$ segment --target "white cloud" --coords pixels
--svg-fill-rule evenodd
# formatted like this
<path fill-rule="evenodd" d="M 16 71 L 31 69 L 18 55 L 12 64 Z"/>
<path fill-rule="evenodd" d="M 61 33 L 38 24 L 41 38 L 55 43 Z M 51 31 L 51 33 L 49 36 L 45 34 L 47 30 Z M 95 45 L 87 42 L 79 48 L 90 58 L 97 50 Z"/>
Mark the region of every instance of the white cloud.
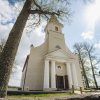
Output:
<path fill-rule="evenodd" d="M 6 1 L 0 0 L 0 9 L 2 9 L 0 12 L 0 21 L 2 21 L 11 20 L 12 16 L 12 11 L 10 6 L 9 5 L 8 1 L 4 0 Z"/>
<path fill-rule="evenodd" d="M 99 42 L 95 44 L 95 48 L 99 48 L 100 50 L 100 40 Z"/>
<path fill-rule="evenodd" d="M 89 28 L 93 30 L 95 27 L 96 22 L 100 19 L 100 9 L 99 11 L 100 7 L 100 0 L 96 0 L 92 3 L 88 4 L 88 6 L 86 6 L 85 13 L 85 18 L 88 29 Z"/>
<path fill-rule="evenodd" d="M 23 2 L 18 2 L 14 5 L 16 6 L 11 6 L 8 1 L 9 0 L 0 0 L 0 10 L 1 8 L 0 15 L 0 22 L 5 22 L 3 23 L 8 22 L 14 20 L 15 20 L 20 12 L 23 5 Z"/>
<path fill-rule="evenodd" d="M 21 74 L 22 67 L 21 69 L 20 65 L 17 65 L 15 69 L 14 70 L 14 71 L 11 76 L 9 81 L 9 85 L 12 86 L 20 86 L 21 75 L 22 73 Z"/>
<path fill-rule="evenodd" d="M 94 32 L 88 31 L 89 32 L 84 32 L 80 35 L 85 39 L 87 39 L 92 40 L 94 37 Z"/>
<path fill-rule="evenodd" d="M 0 10 L 1 8 L 0 15 L 0 37 L 3 38 L 7 38 L 8 37 L 8 33 L 9 33 L 13 25 L 13 24 L 17 17 L 20 11 L 17 10 L 17 8 L 20 9 L 21 9 L 21 8 L 23 4 L 22 2 L 18 3 L 17 2 L 15 6 L 17 7 L 15 7 L 8 4 L 10 3 L 6 0 L 0 0 Z"/>
<path fill-rule="evenodd" d="M 46 22 L 43 22 L 40 26 L 32 31 L 29 38 L 31 43 L 33 43 L 34 46 L 37 46 L 43 43 L 44 42 L 45 34 L 44 29 Z"/>
<path fill-rule="evenodd" d="M 8 34 L 10 31 L 13 25 L 13 23 L 8 23 L 10 24 L 4 25 L 0 24 L 0 39 L 3 38 L 3 39 L 7 39 L 7 38 L 9 34 Z"/>

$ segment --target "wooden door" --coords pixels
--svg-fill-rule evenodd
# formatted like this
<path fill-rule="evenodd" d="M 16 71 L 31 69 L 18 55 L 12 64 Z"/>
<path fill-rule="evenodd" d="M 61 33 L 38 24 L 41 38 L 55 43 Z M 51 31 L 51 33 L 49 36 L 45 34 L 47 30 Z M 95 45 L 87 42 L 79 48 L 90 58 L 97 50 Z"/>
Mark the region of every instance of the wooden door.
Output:
<path fill-rule="evenodd" d="M 58 90 L 63 90 L 64 88 L 64 80 L 63 76 L 56 76 L 56 86 Z"/>
<path fill-rule="evenodd" d="M 66 90 L 69 89 L 68 77 L 68 75 L 66 75 L 64 76 L 65 84 L 65 88 Z"/>

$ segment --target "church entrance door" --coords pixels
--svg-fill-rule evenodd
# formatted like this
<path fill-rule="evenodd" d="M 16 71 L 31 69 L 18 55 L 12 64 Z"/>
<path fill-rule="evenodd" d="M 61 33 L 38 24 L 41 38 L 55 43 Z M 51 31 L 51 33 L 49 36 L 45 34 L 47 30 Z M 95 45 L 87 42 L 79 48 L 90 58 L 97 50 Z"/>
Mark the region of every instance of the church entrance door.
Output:
<path fill-rule="evenodd" d="M 64 88 L 64 83 L 63 76 L 57 76 L 56 79 L 56 86 L 58 90 L 63 90 Z"/>
<path fill-rule="evenodd" d="M 64 76 L 65 84 L 65 89 L 68 90 L 69 88 L 68 79 L 68 75 L 66 75 Z"/>
<path fill-rule="evenodd" d="M 56 76 L 56 86 L 57 90 L 62 90 L 66 89 L 67 91 L 68 87 L 68 79 L 67 75 L 63 76 Z"/>

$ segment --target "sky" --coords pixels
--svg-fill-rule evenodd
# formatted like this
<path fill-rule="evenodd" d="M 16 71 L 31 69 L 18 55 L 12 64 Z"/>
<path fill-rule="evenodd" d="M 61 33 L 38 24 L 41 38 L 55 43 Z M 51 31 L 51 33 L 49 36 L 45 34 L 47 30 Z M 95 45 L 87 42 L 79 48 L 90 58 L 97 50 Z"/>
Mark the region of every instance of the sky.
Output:
<path fill-rule="evenodd" d="M 99 29 L 100 23 L 100 0 L 93 0 L 95 1 L 91 3 L 89 2 L 84 2 L 81 0 L 71 0 L 71 4 L 70 7 L 72 12 L 71 19 L 70 17 L 71 21 L 69 23 L 66 21 L 61 23 L 64 25 L 63 32 L 65 37 L 66 45 L 71 49 L 69 50 L 73 51 L 73 45 L 77 42 L 82 42 L 86 41 L 95 45 L 96 51 L 96 52 L 100 58 L 100 52 L 99 54 L 100 48 L 100 27 Z M 26 57 L 29 54 L 30 50 L 30 46 L 32 43 L 35 47 L 43 43 L 44 41 L 45 36 L 45 32 L 43 31 L 45 27 L 46 23 L 46 21 L 43 21 L 39 27 L 34 29 L 34 27 L 30 33 L 29 31 L 30 29 L 26 27 L 25 27 L 21 41 L 19 47 L 16 58 L 17 65 L 17 69 L 15 73 L 11 75 L 11 76 L 10 80 L 9 85 L 18 86 L 20 86 L 20 82 L 21 78 L 22 70 Z M 0 12 L 0 39 L 7 39 L 7 38 L 12 27 L 23 5 L 23 0 L 0 0 L 0 9 L 2 9 Z M 99 76 L 98 79 L 98 80 L 100 84 Z M 29 20 L 27 23 L 28 24 Z"/>

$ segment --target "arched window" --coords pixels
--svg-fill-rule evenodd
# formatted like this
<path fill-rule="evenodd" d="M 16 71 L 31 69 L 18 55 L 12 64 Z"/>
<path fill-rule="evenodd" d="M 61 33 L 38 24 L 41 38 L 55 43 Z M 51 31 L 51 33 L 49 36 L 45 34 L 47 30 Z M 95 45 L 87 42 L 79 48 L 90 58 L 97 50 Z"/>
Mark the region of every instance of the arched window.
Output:
<path fill-rule="evenodd" d="M 56 26 L 55 25 L 55 30 L 58 31 L 58 27 Z"/>
<path fill-rule="evenodd" d="M 62 48 L 58 45 L 56 45 L 56 48 L 60 49 Z"/>

